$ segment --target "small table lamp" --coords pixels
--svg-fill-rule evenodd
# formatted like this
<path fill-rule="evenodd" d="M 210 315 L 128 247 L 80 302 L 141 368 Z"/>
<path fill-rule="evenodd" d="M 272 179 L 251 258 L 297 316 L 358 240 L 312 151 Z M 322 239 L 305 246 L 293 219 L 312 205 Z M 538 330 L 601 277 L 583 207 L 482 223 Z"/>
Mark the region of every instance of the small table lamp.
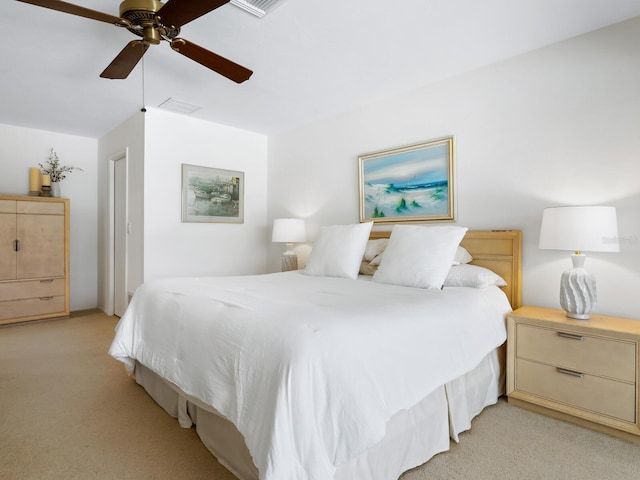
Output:
<path fill-rule="evenodd" d="M 283 219 L 274 219 L 272 235 L 272 242 L 283 242 L 287 244 L 287 251 L 284 252 L 282 259 L 282 271 L 298 270 L 296 253 L 291 249 L 293 242 L 306 242 L 306 236 L 305 223 L 303 219 L 297 219 L 285 218 Z"/>
<path fill-rule="evenodd" d="M 544 249 L 567 250 L 576 252 L 571 257 L 573 265 L 572 269 L 563 273 L 561 278 L 560 293 L 560 304 L 570 318 L 586 320 L 596 303 L 597 299 L 595 278 L 583 268 L 586 258 L 582 251 L 601 252 L 619 252 L 617 220 L 615 207 L 599 206 L 568 206 L 544 208 L 539 243 L 539 248 Z"/>

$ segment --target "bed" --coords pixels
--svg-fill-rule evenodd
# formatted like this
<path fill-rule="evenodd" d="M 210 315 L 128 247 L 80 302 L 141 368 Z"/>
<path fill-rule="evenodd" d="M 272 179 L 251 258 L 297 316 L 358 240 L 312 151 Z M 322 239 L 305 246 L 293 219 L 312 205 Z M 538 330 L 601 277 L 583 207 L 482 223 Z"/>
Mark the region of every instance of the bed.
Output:
<path fill-rule="evenodd" d="M 445 285 L 441 290 L 408 287 L 372 281 L 372 277 L 340 278 L 304 274 L 300 271 L 254 276 L 166 279 L 146 283 L 137 290 L 128 309 L 118 324 L 110 351 L 156 402 L 185 427 L 195 427 L 205 446 L 240 480 L 264 480 L 391 480 L 448 448 L 483 408 L 496 402 L 504 389 L 504 315 L 520 305 L 521 231 L 467 231 L 460 244 L 472 257 L 470 264 L 496 273 L 507 285 L 476 288 Z M 389 237 L 389 232 L 371 231 L 371 240 Z M 458 313 L 449 319 L 453 304 Z M 431 316 L 423 315 L 427 305 Z"/>

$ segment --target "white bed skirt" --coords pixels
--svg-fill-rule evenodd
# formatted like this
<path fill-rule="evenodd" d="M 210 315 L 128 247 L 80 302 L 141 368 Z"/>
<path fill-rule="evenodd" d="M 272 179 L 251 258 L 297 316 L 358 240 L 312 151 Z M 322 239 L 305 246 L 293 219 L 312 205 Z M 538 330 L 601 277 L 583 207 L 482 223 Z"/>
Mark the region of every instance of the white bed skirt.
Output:
<path fill-rule="evenodd" d="M 437 389 L 411 409 L 402 411 L 392 417 L 387 426 L 385 437 L 359 456 L 338 467 L 334 480 L 396 480 L 403 472 L 424 463 L 436 454 L 449 449 L 450 438 L 457 442 L 459 434 L 471 428 L 471 420 L 487 406 L 496 403 L 499 396 L 504 393 L 504 348 L 492 352 L 472 371 Z M 197 432 L 206 448 L 228 469 L 241 480 L 259 480 L 259 475 L 242 436 L 231 422 L 222 417 L 215 409 L 185 394 L 172 384 L 161 378 L 140 363 L 136 363 L 135 379 L 164 410 L 179 421 L 181 427 L 188 428 L 195 424 Z"/>

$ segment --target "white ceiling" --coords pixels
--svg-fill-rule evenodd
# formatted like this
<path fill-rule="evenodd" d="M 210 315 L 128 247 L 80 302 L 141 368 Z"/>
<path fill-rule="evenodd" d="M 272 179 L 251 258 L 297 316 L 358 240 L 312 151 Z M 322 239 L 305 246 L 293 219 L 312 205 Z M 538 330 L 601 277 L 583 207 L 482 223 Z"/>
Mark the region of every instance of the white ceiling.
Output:
<path fill-rule="evenodd" d="M 146 106 L 156 107 L 169 98 L 202 106 L 195 117 L 266 134 L 286 130 L 403 91 L 413 89 L 562 40 L 640 15 L 639 0 L 287 0 L 261 20 L 232 5 L 226 5 L 184 26 L 180 35 L 255 71 L 251 79 L 239 85 L 172 51 L 166 42 L 150 48 L 144 58 L 144 97 Z M 140 63 L 126 80 L 99 79 L 99 74 L 134 35 L 123 28 L 11 0 L 0 1 L 0 29 L 4 38 L 0 53 L 0 123 L 98 138 L 128 118 L 143 106 L 142 68 Z M 118 16 L 119 0 L 66 0 L 89 8 Z"/>

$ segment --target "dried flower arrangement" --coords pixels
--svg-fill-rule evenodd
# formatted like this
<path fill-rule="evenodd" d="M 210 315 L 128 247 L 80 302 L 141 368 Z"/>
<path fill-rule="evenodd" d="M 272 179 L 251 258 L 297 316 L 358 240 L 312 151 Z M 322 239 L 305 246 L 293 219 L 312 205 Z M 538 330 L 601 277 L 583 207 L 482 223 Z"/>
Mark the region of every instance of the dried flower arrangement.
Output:
<path fill-rule="evenodd" d="M 74 170 L 84 171 L 81 168 L 73 166 L 61 166 L 57 155 L 53 148 L 51 148 L 46 166 L 41 163 L 38 163 L 42 170 L 42 174 L 50 175 L 51 182 L 58 182 L 64 179 L 68 173 L 70 173 Z"/>

